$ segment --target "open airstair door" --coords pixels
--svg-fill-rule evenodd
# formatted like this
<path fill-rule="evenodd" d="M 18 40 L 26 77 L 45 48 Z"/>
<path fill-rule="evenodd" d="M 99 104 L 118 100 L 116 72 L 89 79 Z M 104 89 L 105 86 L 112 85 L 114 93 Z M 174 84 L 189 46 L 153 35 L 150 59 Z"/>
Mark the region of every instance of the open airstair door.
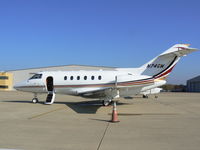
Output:
<path fill-rule="evenodd" d="M 46 100 L 46 103 L 44 104 L 53 104 L 53 103 L 55 99 L 55 93 L 54 86 L 53 77 L 49 76 L 50 77 L 47 77 L 46 81 L 46 85 L 48 93 Z"/>

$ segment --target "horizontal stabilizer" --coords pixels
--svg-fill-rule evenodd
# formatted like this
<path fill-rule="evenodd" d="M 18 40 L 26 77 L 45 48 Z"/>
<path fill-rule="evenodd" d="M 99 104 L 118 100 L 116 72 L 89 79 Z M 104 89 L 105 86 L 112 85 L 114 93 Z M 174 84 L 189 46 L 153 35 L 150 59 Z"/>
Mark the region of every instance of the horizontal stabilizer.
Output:
<path fill-rule="evenodd" d="M 172 53 L 173 54 L 174 54 L 179 57 L 184 56 L 195 51 L 198 51 L 198 49 L 189 47 L 189 44 L 177 44 L 175 45 L 166 51 L 161 54 L 160 56 Z"/>

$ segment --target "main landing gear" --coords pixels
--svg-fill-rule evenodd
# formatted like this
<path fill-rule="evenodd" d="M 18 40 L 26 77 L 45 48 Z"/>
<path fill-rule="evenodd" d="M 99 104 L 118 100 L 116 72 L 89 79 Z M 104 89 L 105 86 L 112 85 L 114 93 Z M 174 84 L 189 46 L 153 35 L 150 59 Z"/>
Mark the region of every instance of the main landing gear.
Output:
<path fill-rule="evenodd" d="M 148 95 L 143 95 L 143 98 L 148 98 Z"/>
<path fill-rule="evenodd" d="M 103 100 L 102 103 L 103 106 L 108 106 L 112 104 L 112 99 L 108 100 Z"/>
<path fill-rule="evenodd" d="M 107 98 L 106 96 L 104 100 L 103 98 L 102 104 L 103 106 L 107 106 L 111 105 L 113 101 L 112 100 L 116 98 L 119 98 L 120 97 L 119 92 L 119 90 L 117 89 L 109 89 L 107 92 Z"/>

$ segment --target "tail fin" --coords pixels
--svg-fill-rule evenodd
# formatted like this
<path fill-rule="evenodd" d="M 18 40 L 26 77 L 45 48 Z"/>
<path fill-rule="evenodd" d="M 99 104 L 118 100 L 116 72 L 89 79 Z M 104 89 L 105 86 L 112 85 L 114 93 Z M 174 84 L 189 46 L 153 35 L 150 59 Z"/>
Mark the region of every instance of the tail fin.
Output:
<path fill-rule="evenodd" d="M 194 51 L 197 51 L 197 49 L 189 47 L 189 44 L 177 44 L 175 45 L 164 52 L 147 63 L 140 67 L 141 74 L 145 75 L 152 76 L 157 79 L 158 78 L 162 78 L 167 76 L 172 70 L 176 64 L 180 59 L 181 57 L 186 55 Z"/>

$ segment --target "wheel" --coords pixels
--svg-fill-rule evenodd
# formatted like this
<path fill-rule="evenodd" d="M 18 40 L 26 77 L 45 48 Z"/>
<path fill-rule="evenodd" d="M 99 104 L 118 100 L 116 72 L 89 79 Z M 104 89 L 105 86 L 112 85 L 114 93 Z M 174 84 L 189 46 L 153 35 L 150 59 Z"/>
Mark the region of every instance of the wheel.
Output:
<path fill-rule="evenodd" d="M 36 98 L 33 98 L 32 101 L 32 103 L 38 103 L 40 101 Z"/>
<path fill-rule="evenodd" d="M 143 95 L 143 98 L 148 98 L 148 95 Z"/>
<path fill-rule="evenodd" d="M 113 102 L 111 101 L 104 101 L 106 100 L 102 101 L 102 105 L 104 106 L 108 106 Z"/>

